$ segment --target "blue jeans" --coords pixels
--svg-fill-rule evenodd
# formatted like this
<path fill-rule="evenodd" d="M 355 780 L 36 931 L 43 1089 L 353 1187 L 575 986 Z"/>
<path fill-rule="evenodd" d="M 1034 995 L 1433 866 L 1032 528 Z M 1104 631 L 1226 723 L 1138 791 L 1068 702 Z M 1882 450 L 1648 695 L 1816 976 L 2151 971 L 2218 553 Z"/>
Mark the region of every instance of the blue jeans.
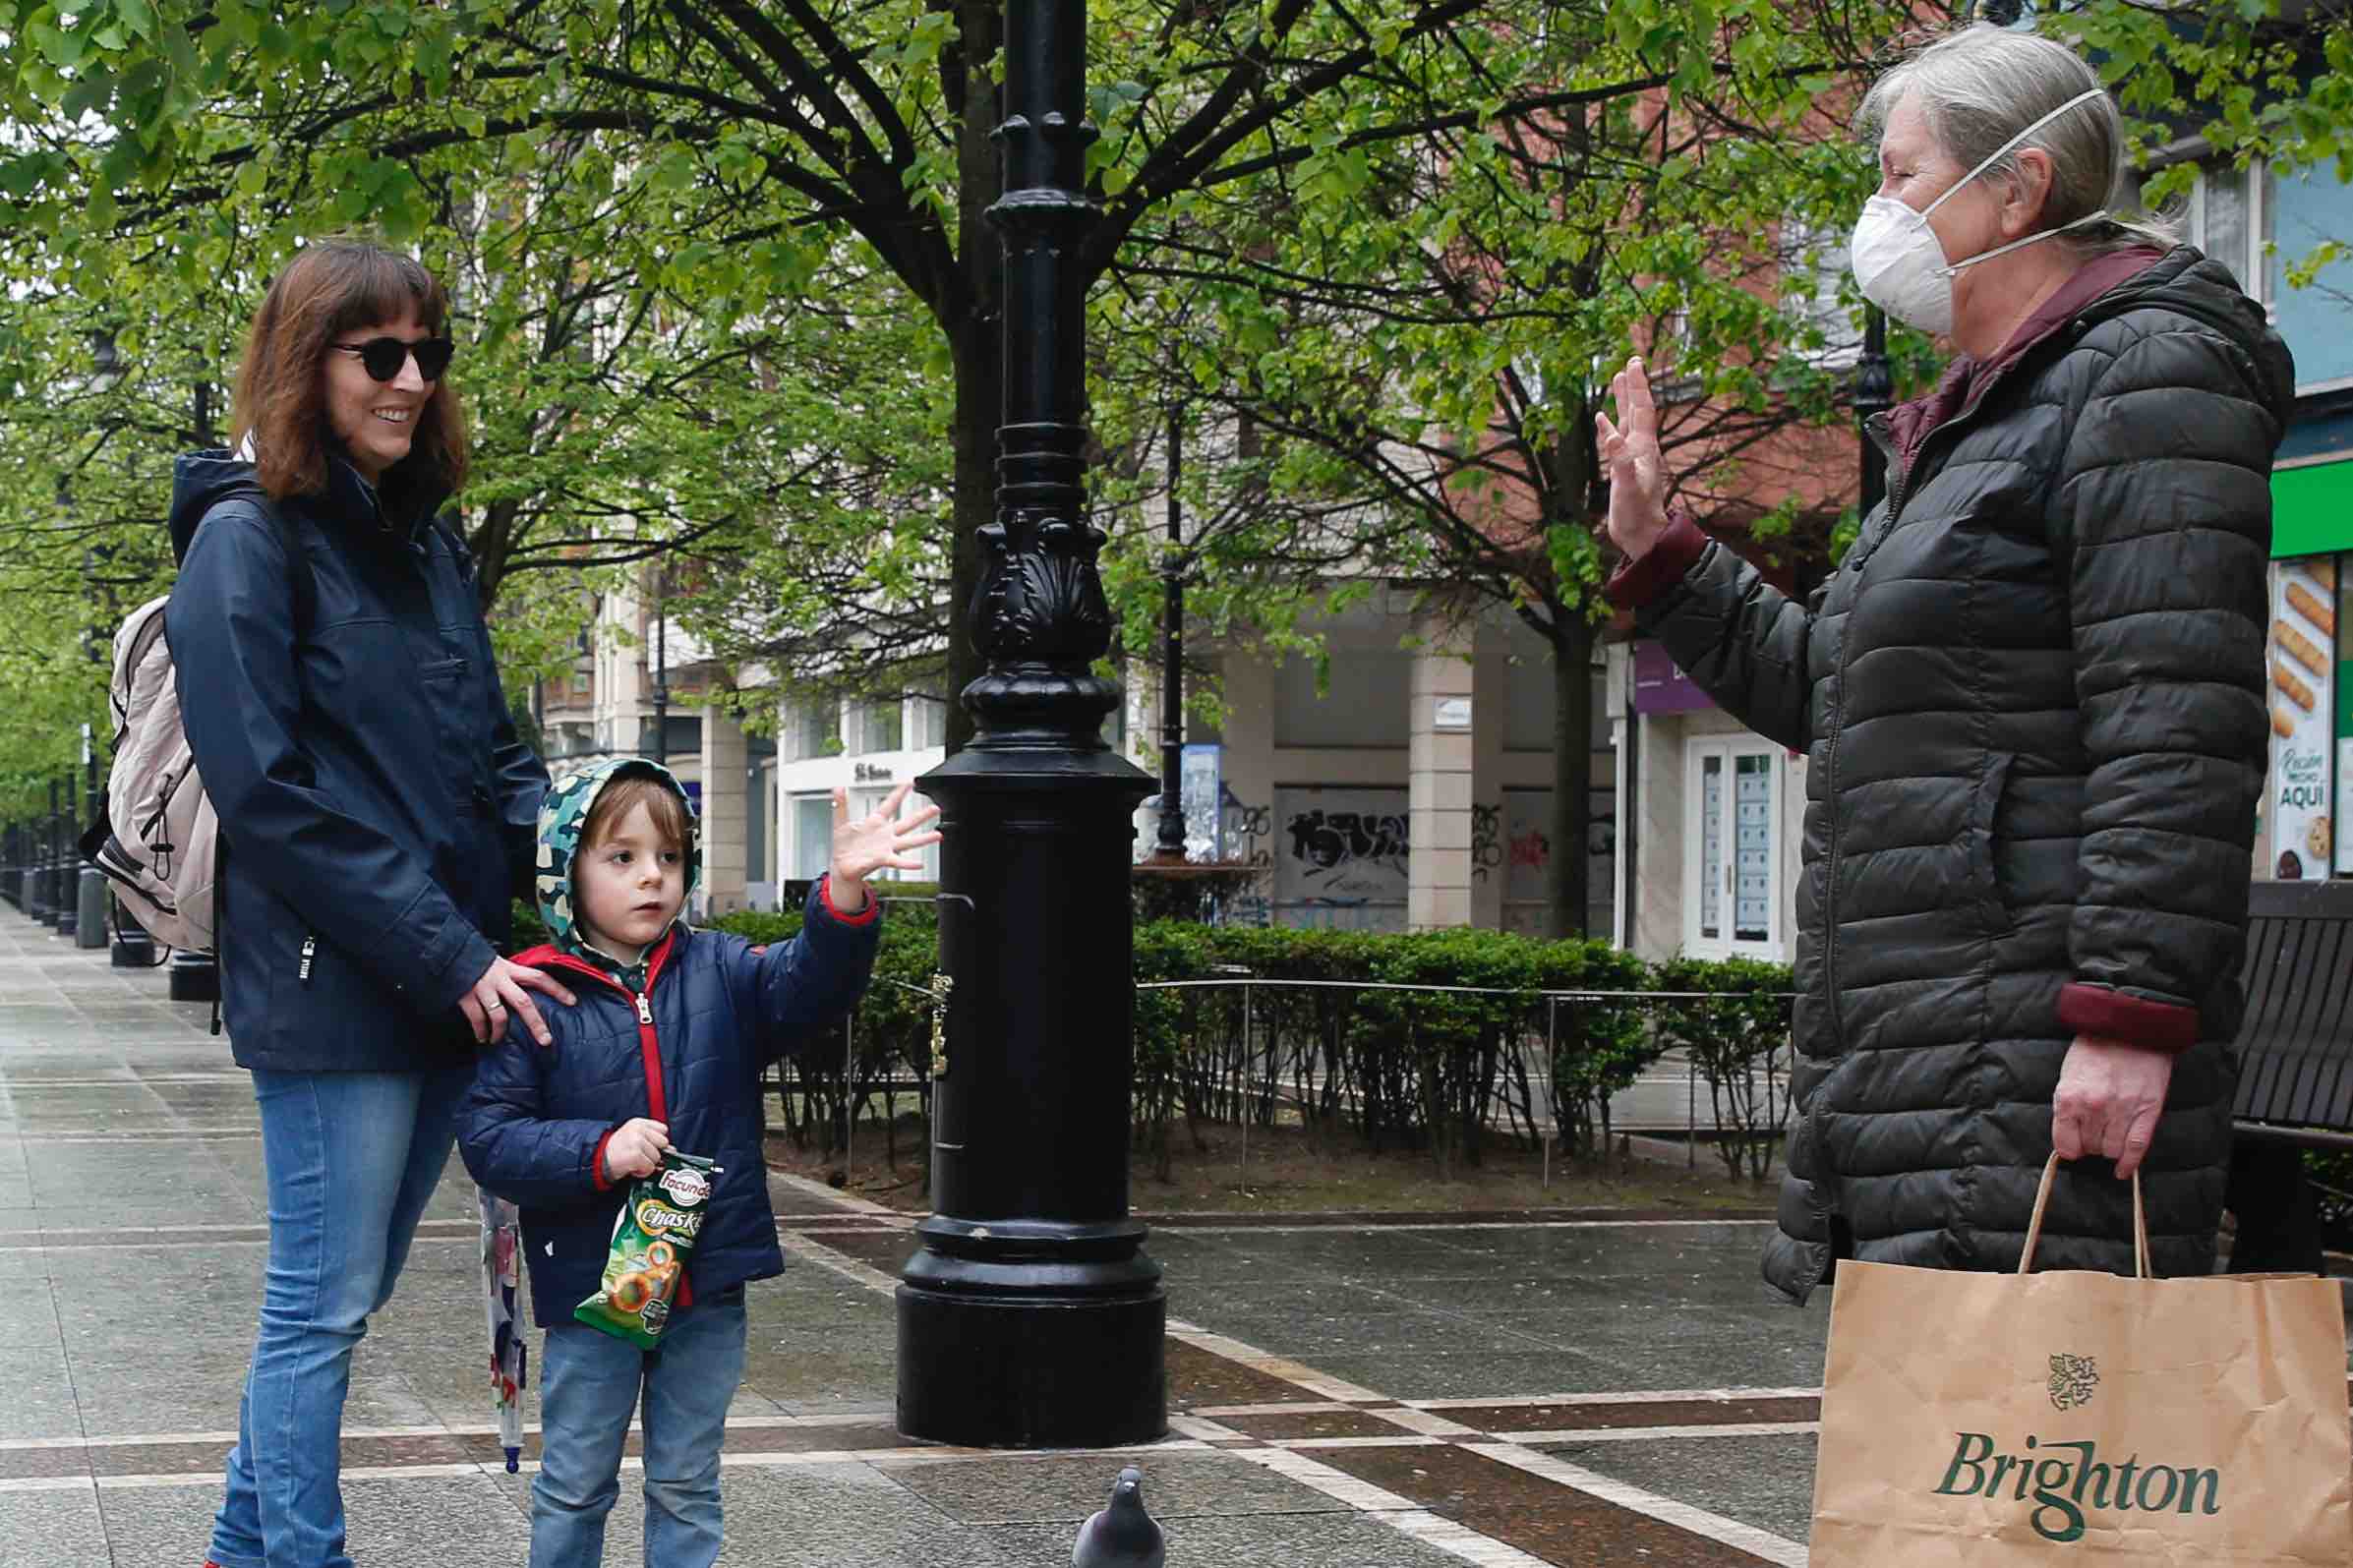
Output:
<path fill-rule="evenodd" d="M 253 1072 L 265 1152 L 270 1235 L 260 1325 L 239 1413 L 238 1439 L 227 1459 L 225 1496 L 215 1520 L 209 1557 L 222 1568 L 350 1568 L 339 1481 L 339 1443 L 352 1351 L 365 1334 L 368 1316 L 388 1302 L 421 1215 L 438 1184 L 452 1144 L 455 1111 L 474 1075 L 471 1065 L 415 1074 Z"/>
<path fill-rule="evenodd" d="M 618 1495 L 618 1474 L 631 1416 L 642 1405 L 645 1508 L 644 1562 L 648 1568 L 710 1568 L 722 1545 L 720 1456 L 727 1413 L 744 1372 L 747 1321 L 740 1287 L 680 1312 L 654 1353 L 576 1321 L 550 1326 L 539 1365 L 544 1453 L 533 1488 L 530 1568 L 599 1568 L 607 1518 Z"/>

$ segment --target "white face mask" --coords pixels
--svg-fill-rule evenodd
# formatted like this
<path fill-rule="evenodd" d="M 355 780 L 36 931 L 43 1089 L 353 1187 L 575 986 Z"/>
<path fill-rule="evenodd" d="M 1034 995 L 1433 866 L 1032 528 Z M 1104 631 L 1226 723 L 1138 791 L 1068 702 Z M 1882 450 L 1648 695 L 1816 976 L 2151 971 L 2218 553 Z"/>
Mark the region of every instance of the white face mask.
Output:
<path fill-rule="evenodd" d="M 2106 218 L 2106 209 L 1950 264 L 1927 217 L 1952 195 L 1980 176 L 2013 147 L 2046 124 L 2079 105 L 2101 96 L 2103 88 L 2084 92 L 2029 125 L 1921 210 L 1896 199 L 1875 194 L 1868 200 L 1853 235 L 1850 263 L 1864 297 L 1898 320 L 1933 335 L 1949 334 L 1954 320 L 1953 278 L 1958 271 L 2056 235 Z"/>

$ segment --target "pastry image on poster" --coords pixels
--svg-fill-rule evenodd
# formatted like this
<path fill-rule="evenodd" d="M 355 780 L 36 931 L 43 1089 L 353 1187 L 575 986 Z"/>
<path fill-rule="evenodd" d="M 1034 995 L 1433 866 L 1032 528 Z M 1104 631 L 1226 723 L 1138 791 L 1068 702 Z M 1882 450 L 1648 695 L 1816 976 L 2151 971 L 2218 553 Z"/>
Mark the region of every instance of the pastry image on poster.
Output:
<path fill-rule="evenodd" d="M 2285 881 L 2325 880 L 2338 859 L 2333 828 L 2333 678 L 2336 645 L 2336 572 L 2333 557 L 2274 563 L 2272 616 L 2269 632 L 2267 694 L 2272 733 L 2267 799 L 2272 829 L 2273 876 Z"/>

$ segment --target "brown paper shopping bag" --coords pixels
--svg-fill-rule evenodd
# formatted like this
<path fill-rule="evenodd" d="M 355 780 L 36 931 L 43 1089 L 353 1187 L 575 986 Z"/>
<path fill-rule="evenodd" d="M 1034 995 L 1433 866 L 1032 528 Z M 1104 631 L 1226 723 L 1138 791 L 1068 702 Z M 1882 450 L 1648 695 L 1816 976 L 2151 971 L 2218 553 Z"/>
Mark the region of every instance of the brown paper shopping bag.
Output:
<path fill-rule="evenodd" d="M 2134 1183 L 2141 1278 L 2083 1272 L 2029 1273 L 2057 1161 L 2044 1173 L 2019 1274 L 1982 1274 L 1842 1260 L 1837 1273 L 1825 1376 L 1809 1561 L 1812 1568 L 2047 1568 L 2066 1563 L 2347 1565 L 2353 1558 L 2345 1324 L 2338 1283 L 2312 1277 L 2147 1278 L 2146 1228 Z"/>

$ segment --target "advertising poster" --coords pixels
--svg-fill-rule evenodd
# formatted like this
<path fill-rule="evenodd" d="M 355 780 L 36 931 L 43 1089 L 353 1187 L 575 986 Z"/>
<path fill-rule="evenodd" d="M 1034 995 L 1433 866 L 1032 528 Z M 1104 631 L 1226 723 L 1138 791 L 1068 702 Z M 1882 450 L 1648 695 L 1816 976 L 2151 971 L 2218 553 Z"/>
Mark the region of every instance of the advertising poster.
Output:
<path fill-rule="evenodd" d="M 2276 562 L 2273 567 L 2273 610 L 2269 633 L 2269 706 L 2272 736 L 2267 802 L 2275 877 L 2282 881 L 2326 880 L 2338 856 L 2332 833 L 2333 672 L 2336 638 L 2336 583 L 2333 557 Z"/>
<path fill-rule="evenodd" d="M 1185 819 L 1185 858 L 1191 863 L 1215 863 L 1223 859 L 1220 817 L 1222 747 L 1216 743 L 1186 743 L 1180 753 L 1180 800 Z"/>

